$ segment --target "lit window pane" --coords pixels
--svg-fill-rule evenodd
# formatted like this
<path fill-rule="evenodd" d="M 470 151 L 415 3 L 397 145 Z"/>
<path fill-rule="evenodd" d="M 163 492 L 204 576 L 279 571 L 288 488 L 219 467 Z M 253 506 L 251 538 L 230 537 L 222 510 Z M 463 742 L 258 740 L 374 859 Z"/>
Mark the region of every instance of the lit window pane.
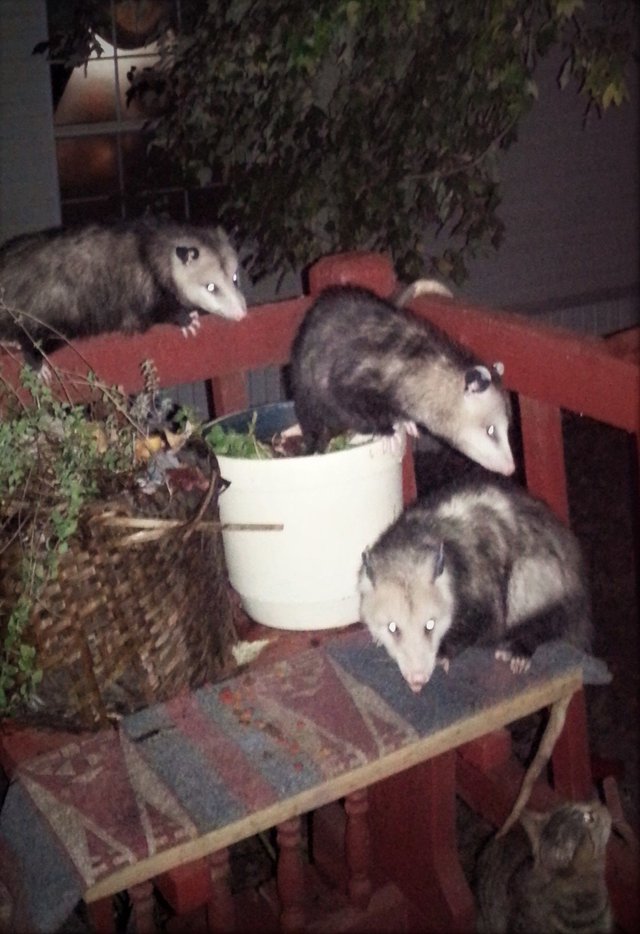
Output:
<path fill-rule="evenodd" d="M 95 196 L 108 194 L 118 191 L 118 168 L 117 139 L 115 135 L 99 135 L 99 136 L 58 139 L 56 143 L 60 186 L 62 198 L 75 198 L 83 196 Z"/>

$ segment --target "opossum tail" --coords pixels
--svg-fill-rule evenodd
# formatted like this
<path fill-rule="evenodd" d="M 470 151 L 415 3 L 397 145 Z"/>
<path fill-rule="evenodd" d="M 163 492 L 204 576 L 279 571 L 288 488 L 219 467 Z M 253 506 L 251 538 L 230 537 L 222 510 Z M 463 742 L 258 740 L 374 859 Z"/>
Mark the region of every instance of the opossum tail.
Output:
<path fill-rule="evenodd" d="M 393 299 L 395 304 L 399 307 L 404 307 L 416 297 L 424 295 L 437 295 L 449 298 L 453 298 L 453 293 L 442 283 L 438 280 L 430 278 L 416 280 L 396 293 Z"/>

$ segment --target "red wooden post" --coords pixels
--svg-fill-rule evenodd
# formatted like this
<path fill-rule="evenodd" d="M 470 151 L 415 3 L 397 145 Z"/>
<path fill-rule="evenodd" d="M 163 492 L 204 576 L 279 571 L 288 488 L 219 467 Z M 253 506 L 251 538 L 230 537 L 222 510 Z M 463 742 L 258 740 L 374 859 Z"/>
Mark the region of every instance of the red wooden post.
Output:
<path fill-rule="evenodd" d="M 111 897 L 107 897 L 94 902 L 88 903 L 86 907 L 92 934 L 115 934 L 116 928 L 113 901 Z"/>
<path fill-rule="evenodd" d="M 413 502 L 417 496 L 417 488 L 415 472 L 414 459 L 413 442 L 411 438 L 407 438 L 405 453 L 403 457 L 402 468 L 403 501 L 405 506 Z"/>
<path fill-rule="evenodd" d="M 456 934 L 474 930 L 474 901 L 459 862 L 456 835 L 455 777 L 456 753 L 452 751 L 431 759 L 368 788 L 375 883 L 392 880 L 427 920 L 429 931 Z"/>
<path fill-rule="evenodd" d="M 568 522 L 569 517 L 567 496 L 561 414 L 558 407 L 524 396 L 519 396 L 527 489 L 533 494 L 543 499 L 563 521 Z"/>
<path fill-rule="evenodd" d="M 359 285 L 370 289 L 384 297 L 390 296 L 397 286 L 395 273 L 389 256 L 383 254 L 350 252 L 321 258 L 309 269 L 309 295 L 314 296 L 330 285 Z"/>
<path fill-rule="evenodd" d="M 177 915 L 187 914 L 207 904 L 210 894 L 210 877 L 206 857 L 187 864 L 172 867 L 154 878 L 154 884 L 156 889 Z"/>
<path fill-rule="evenodd" d="M 229 848 L 223 848 L 214 853 L 210 854 L 207 860 L 209 868 L 210 880 L 210 896 L 207 908 L 208 930 L 211 934 L 226 934 L 235 930 L 235 909 L 232 895 L 229 884 Z"/>
<path fill-rule="evenodd" d="M 300 818 L 294 818 L 277 825 L 277 840 L 279 851 L 277 869 L 277 889 L 281 908 L 280 923 L 283 931 L 288 932 L 299 931 L 304 925 L 304 869 L 302 859 Z"/>
<path fill-rule="evenodd" d="M 561 413 L 560 409 L 556 406 L 520 395 L 520 406 L 527 486 L 530 492 L 544 499 L 564 522 L 569 523 L 569 513 L 565 469 Z M 592 793 L 592 782 L 589 755 L 586 712 L 584 694 L 581 690 L 572 700 L 567 712 L 565 726 L 556 744 L 552 758 L 555 788 L 568 798 L 581 799 L 590 797 Z"/>
<path fill-rule="evenodd" d="M 345 801 L 345 810 L 347 817 L 345 832 L 345 849 L 348 879 L 348 890 L 351 903 L 356 907 L 363 910 L 367 908 L 371 897 L 372 885 L 369 874 L 370 868 L 370 836 L 368 818 L 368 809 L 367 790 L 363 789 L 346 796 Z"/>
<path fill-rule="evenodd" d="M 135 926 L 136 934 L 154 934 L 156 927 L 154 916 L 154 909 L 155 903 L 153 889 L 153 883 L 150 881 L 145 881 L 129 888 L 128 893 L 132 904 L 135 920 Z"/>
<path fill-rule="evenodd" d="M 241 411 L 247 408 L 249 404 L 249 400 L 246 374 L 242 371 L 211 379 L 211 383 L 213 400 L 216 418 L 237 411 Z"/>

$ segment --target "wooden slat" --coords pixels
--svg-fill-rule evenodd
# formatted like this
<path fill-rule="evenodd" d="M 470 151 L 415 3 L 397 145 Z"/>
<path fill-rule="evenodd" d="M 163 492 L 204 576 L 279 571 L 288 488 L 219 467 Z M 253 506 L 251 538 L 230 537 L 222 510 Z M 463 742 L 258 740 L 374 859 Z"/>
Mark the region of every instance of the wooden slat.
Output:
<path fill-rule="evenodd" d="M 521 427 L 527 488 L 533 494 L 543 499 L 565 523 L 569 521 L 569 510 L 566 483 L 561 413 L 558 408 L 525 396 L 519 396 Z"/>

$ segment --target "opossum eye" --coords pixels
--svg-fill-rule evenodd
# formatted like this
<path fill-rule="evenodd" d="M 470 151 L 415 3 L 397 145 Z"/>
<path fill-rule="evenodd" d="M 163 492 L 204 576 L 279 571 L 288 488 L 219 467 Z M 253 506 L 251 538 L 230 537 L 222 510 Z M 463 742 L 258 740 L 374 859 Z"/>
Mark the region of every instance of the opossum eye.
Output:
<path fill-rule="evenodd" d="M 430 618 L 425 622 L 424 627 L 426 632 L 430 632 L 434 630 L 436 621 L 435 618 Z"/>
<path fill-rule="evenodd" d="M 232 278 L 233 283 L 237 286 L 238 282 L 238 274 L 236 273 L 235 272 Z"/>
<path fill-rule="evenodd" d="M 392 621 L 388 623 L 388 631 L 392 634 L 399 637 L 400 631 L 397 625 L 394 621 Z"/>
<path fill-rule="evenodd" d="M 487 435 L 491 438 L 495 437 L 496 430 L 494 425 L 490 424 L 487 428 L 486 431 Z"/>
<path fill-rule="evenodd" d="M 211 282 L 206 285 L 207 292 L 212 293 L 212 294 L 216 292 L 216 287 L 215 283 Z"/>

